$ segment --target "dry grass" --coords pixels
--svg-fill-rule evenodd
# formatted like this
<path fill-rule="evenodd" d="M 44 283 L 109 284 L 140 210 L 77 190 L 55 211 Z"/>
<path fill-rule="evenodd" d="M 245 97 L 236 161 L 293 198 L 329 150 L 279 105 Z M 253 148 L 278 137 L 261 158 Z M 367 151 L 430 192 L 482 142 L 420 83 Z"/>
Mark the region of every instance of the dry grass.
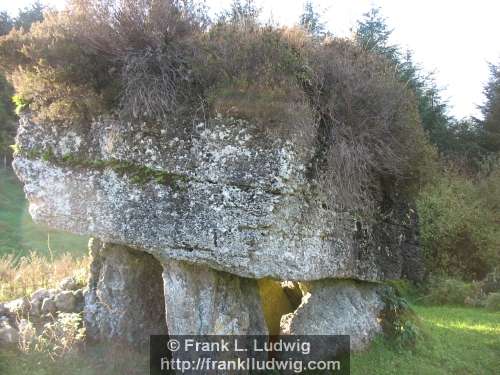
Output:
<path fill-rule="evenodd" d="M 37 352 L 44 353 L 52 360 L 62 357 L 74 351 L 83 345 L 85 338 L 85 328 L 82 324 L 82 314 L 74 313 L 67 313 L 59 312 L 57 316 L 52 318 L 52 321 L 45 324 L 39 333 L 32 322 L 28 320 L 21 321 L 19 325 L 19 333 L 20 337 L 19 348 L 23 353 L 33 353 Z"/>
<path fill-rule="evenodd" d="M 85 284 L 88 275 L 89 257 L 75 258 L 69 254 L 65 254 L 52 261 L 37 254 L 33 251 L 29 256 L 23 257 L 17 261 L 12 255 L 7 255 L 0 258 L 0 301 L 5 301 L 29 295 L 38 289 L 56 287 L 58 283 L 64 278 L 70 276 L 74 276 L 80 284 Z"/>

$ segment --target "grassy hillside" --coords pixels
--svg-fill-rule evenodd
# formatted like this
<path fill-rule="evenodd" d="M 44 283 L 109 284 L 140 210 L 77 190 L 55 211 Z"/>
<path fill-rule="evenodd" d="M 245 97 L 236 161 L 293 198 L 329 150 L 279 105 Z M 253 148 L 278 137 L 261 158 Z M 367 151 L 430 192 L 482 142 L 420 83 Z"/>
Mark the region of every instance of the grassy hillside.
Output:
<path fill-rule="evenodd" d="M 50 230 L 46 226 L 35 224 L 32 220 L 28 212 L 28 204 L 23 192 L 22 186 L 12 171 L 8 169 L 0 168 L 0 256 L 9 254 L 13 254 L 17 257 L 28 255 L 30 251 L 35 251 L 39 254 L 43 255 L 48 253 L 48 238 L 50 234 L 50 246 L 54 256 L 67 252 L 77 255 L 86 253 L 87 243 L 87 239 L 83 237 L 71 235 L 66 233 Z"/>

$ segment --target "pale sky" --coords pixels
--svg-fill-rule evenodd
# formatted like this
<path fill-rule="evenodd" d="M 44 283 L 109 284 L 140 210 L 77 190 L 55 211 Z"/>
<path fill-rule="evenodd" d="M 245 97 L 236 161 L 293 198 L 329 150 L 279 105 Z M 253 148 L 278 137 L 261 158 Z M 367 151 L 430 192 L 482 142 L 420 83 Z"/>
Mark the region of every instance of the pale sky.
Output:
<path fill-rule="evenodd" d="M 479 114 L 476 105 L 483 103 L 482 88 L 488 77 L 487 62 L 500 63 L 500 21 L 500 0 L 419 0 L 316 0 L 315 2 L 330 30 L 337 36 L 348 36 L 357 19 L 374 6 L 380 6 L 388 24 L 393 30 L 393 42 L 413 51 L 416 60 L 427 72 L 434 72 L 437 83 L 443 89 L 443 95 L 450 103 L 450 114 L 460 118 Z M 281 24 L 296 24 L 303 7 L 303 0 L 255 0 L 263 9 L 265 19 L 271 18 Z M 30 4 L 31 0 L 0 0 L 0 10 L 5 10 L 14 15 L 19 8 Z M 232 0 L 207 0 L 207 3 L 215 12 L 229 5 Z M 46 0 L 42 3 L 61 8 L 66 0 Z"/>

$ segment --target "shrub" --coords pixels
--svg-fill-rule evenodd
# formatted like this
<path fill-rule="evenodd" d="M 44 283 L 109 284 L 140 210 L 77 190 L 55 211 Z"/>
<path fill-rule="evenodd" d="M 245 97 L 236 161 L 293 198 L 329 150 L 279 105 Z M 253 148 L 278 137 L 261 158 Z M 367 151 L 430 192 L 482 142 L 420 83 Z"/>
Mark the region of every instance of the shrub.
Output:
<path fill-rule="evenodd" d="M 2 74 L 0 74 L 0 156 L 9 154 L 9 146 L 14 143 L 15 125 L 15 115 L 11 101 L 14 89 L 8 82 Z"/>
<path fill-rule="evenodd" d="M 117 70 L 119 76 L 115 79 L 120 82 L 119 106 L 123 114 L 137 118 L 160 120 L 190 104 L 194 92 L 193 61 L 197 56 L 199 48 L 198 38 L 206 26 L 207 20 L 203 8 L 188 0 L 167 0 L 163 1 L 147 0 L 120 0 L 105 2 L 97 0 L 74 0 L 72 8 L 76 22 L 74 26 L 78 41 L 94 52 L 99 54 L 109 67 Z"/>
<path fill-rule="evenodd" d="M 382 190 L 389 191 L 399 185 L 400 190 L 422 181 L 420 174 L 435 153 L 428 144 L 422 131 L 414 98 L 404 85 L 400 83 L 389 62 L 380 57 L 365 51 L 347 41 L 340 40 L 326 44 L 325 48 L 314 51 L 311 59 L 314 75 L 305 85 L 314 107 L 318 108 L 319 132 L 323 139 L 324 155 L 326 167 L 320 175 L 334 198 L 334 204 L 339 204 L 345 208 L 369 209 L 381 204 L 383 198 L 380 194 Z"/>
<path fill-rule="evenodd" d="M 494 166 L 489 172 L 484 171 L 480 177 L 472 177 L 464 175 L 451 168 L 447 170 L 432 184 L 422 191 L 417 201 L 417 206 L 420 219 L 421 239 L 428 269 L 430 273 L 455 275 L 468 280 L 478 280 L 482 278 L 500 264 L 500 231 L 498 227 L 499 187 L 500 180 L 498 166 Z"/>
<path fill-rule="evenodd" d="M 90 53 L 76 42 L 73 26 L 73 21 L 67 12 L 54 12 L 46 14 L 44 22 L 34 23 L 29 31 L 13 29 L 8 35 L 1 38 L 0 47 L 0 65 L 9 72 L 18 97 L 21 101 L 30 103 L 30 108 L 37 116 L 39 120 L 55 122 L 66 121 L 74 121 L 82 123 L 103 112 L 105 107 L 106 97 L 102 82 L 107 76 L 100 60 L 95 53 Z"/>
<path fill-rule="evenodd" d="M 487 293 L 496 292 L 500 292 L 500 269 L 496 268 L 498 269 L 495 269 L 491 272 L 481 281 L 481 285 L 484 292 Z"/>
<path fill-rule="evenodd" d="M 397 349 L 405 349 L 414 348 L 420 336 L 420 330 L 417 316 L 410 307 L 407 301 L 401 296 L 397 290 L 389 286 L 385 286 L 380 293 L 385 306 L 380 315 L 383 332 L 390 342 Z"/>
<path fill-rule="evenodd" d="M 500 293 L 496 292 L 497 293 L 491 293 L 487 296 L 485 306 L 488 310 L 495 311 L 500 311 Z"/>
<path fill-rule="evenodd" d="M 466 304 L 466 300 L 478 300 L 481 296 L 481 290 L 478 284 L 472 283 L 450 278 L 435 278 L 430 280 L 428 287 L 428 291 L 424 298 L 424 302 L 431 304 L 441 304 L 462 305 Z"/>

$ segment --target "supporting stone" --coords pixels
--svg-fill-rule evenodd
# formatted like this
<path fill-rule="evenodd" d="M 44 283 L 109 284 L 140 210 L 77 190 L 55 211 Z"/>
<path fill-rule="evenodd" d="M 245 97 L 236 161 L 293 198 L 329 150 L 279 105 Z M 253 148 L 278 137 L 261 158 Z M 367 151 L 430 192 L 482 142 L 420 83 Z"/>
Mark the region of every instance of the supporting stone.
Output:
<path fill-rule="evenodd" d="M 89 244 L 92 260 L 90 271 L 89 288 L 85 295 L 85 302 L 84 313 L 87 331 L 87 335 L 92 339 L 121 341 L 138 346 L 145 346 L 149 341 L 149 336 L 155 334 L 167 334 L 167 328 L 165 322 L 162 275 L 162 266 L 151 255 L 123 246 L 102 243 L 98 240 L 92 239 Z"/>
<path fill-rule="evenodd" d="M 165 292 L 166 320 L 170 335 L 267 335 L 267 328 L 261 304 L 258 287 L 256 280 L 243 278 L 203 266 L 194 265 L 185 262 L 171 261 L 163 265 L 164 269 L 163 274 Z"/>
<path fill-rule="evenodd" d="M 281 322 L 281 333 L 297 335 L 350 335 L 351 351 L 359 351 L 365 349 L 376 334 L 383 331 L 379 321 L 379 316 L 384 306 L 378 291 L 380 287 L 376 284 L 346 280 L 339 280 L 330 279 L 307 283 L 307 292 L 304 296 L 301 304 L 295 312 L 283 316 Z"/>

